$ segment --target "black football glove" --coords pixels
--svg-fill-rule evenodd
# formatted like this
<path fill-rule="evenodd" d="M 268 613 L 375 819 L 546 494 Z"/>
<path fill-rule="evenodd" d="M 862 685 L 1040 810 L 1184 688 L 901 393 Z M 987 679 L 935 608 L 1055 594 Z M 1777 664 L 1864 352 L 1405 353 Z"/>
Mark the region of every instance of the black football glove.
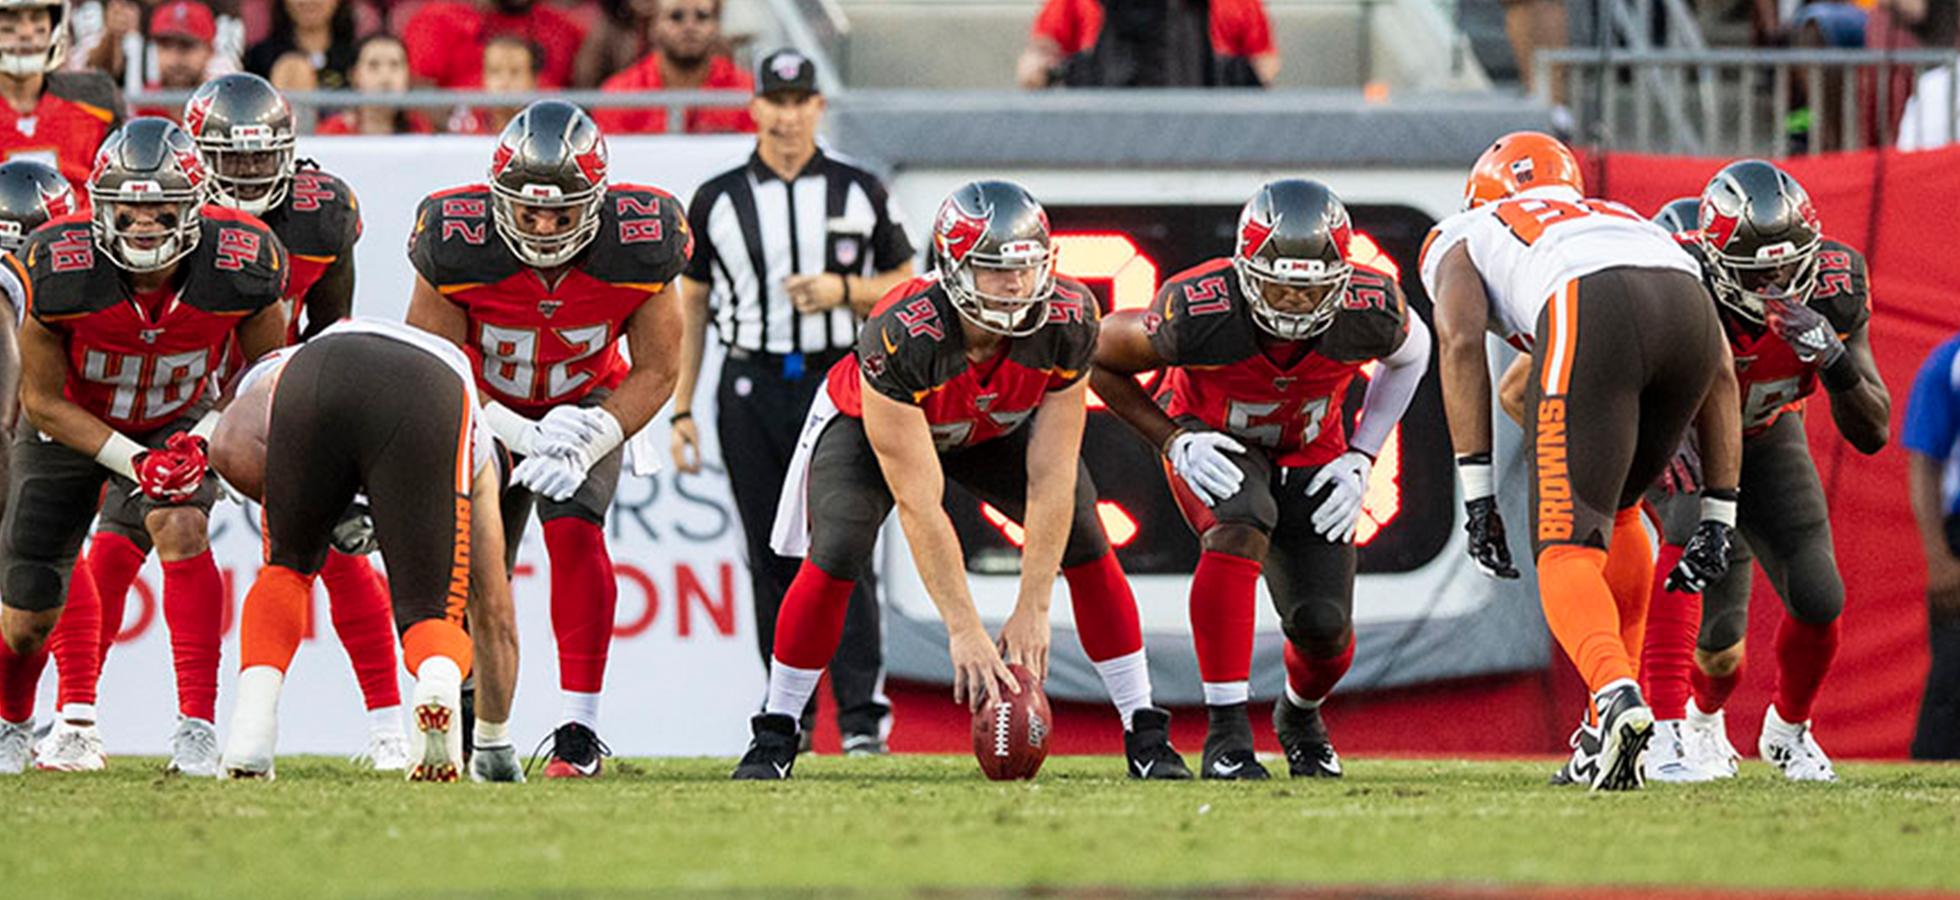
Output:
<path fill-rule="evenodd" d="M 1700 594 L 1707 586 L 1723 577 L 1728 569 L 1734 529 L 1724 522 L 1704 519 L 1688 542 L 1678 563 L 1668 576 L 1664 586 L 1668 592 Z"/>
<path fill-rule="evenodd" d="M 1516 579 L 1520 574 L 1513 565 L 1503 521 L 1496 507 L 1494 497 L 1487 496 L 1465 502 L 1466 530 L 1468 534 L 1468 552 L 1480 570 L 1489 576 L 1502 579 Z"/>

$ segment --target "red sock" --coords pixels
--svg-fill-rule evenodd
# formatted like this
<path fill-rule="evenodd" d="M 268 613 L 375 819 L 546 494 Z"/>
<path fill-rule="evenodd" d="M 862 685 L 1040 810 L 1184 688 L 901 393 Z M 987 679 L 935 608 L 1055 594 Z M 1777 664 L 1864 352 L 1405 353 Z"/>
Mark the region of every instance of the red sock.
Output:
<path fill-rule="evenodd" d="M 223 603 L 223 582 L 209 549 L 197 556 L 187 559 L 163 563 L 163 604 L 175 667 L 180 715 L 214 722 L 218 672 L 221 658 Z"/>
<path fill-rule="evenodd" d="M 57 665 L 58 679 L 57 711 L 71 704 L 94 705 L 101 661 L 99 639 L 102 628 L 102 610 L 88 567 L 83 560 L 78 559 L 71 576 L 66 605 L 60 619 L 49 640 L 48 650 Z"/>
<path fill-rule="evenodd" d="M 1734 671 L 1724 676 L 1712 676 L 1705 674 L 1698 665 L 1692 669 L 1691 676 L 1696 706 L 1704 713 L 1714 713 L 1721 710 L 1740 683 L 1745 667 L 1739 663 Z"/>
<path fill-rule="evenodd" d="M 1070 588 L 1072 612 L 1080 641 L 1091 662 L 1101 662 L 1136 652 L 1143 647 L 1137 603 L 1129 583 L 1113 551 L 1091 562 L 1064 569 L 1062 573 Z"/>
<path fill-rule="evenodd" d="M 38 682 L 49 658 L 49 652 L 46 647 L 25 656 L 16 655 L 4 642 L 0 640 L 0 719 L 12 723 L 25 723 L 33 717 Z"/>
<path fill-rule="evenodd" d="M 87 564 L 99 601 L 101 630 L 96 672 L 99 680 L 100 667 L 123 624 L 126 598 L 148 555 L 146 551 L 126 536 L 105 530 L 96 533 L 90 540 L 87 559 Z"/>
<path fill-rule="evenodd" d="M 1779 628 L 1776 638 L 1778 677 L 1773 701 L 1779 715 L 1787 722 L 1800 723 L 1810 719 L 1815 698 L 1837 652 L 1841 630 L 1838 618 L 1825 625 L 1804 623 L 1786 615 Z"/>
<path fill-rule="evenodd" d="M 361 689 L 367 709 L 372 710 L 400 705 L 399 685 L 395 671 L 395 633 L 391 602 L 385 583 L 366 558 L 330 551 L 320 576 L 328 591 L 330 614 L 335 631 L 348 655 Z"/>
<path fill-rule="evenodd" d="M 1318 701 L 1326 698 L 1351 666 L 1354 650 L 1354 641 L 1351 635 L 1343 650 L 1336 656 L 1325 658 L 1310 657 L 1300 651 L 1289 641 L 1284 645 L 1283 654 L 1289 690 L 1302 700 Z"/>
<path fill-rule="evenodd" d="M 1674 720 L 1683 718 L 1691 689 L 1691 674 L 1695 669 L 1693 655 L 1702 613 L 1702 599 L 1699 593 L 1667 592 L 1664 587 L 1666 578 L 1680 558 L 1683 548 L 1672 544 L 1663 544 L 1654 568 L 1654 580 L 1646 632 L 1641 651 L 1641 676 L 1643 693 L 1657 719 Z"/>
<path fill-rule="evenodd" d="M 773 657 L 786 665 L 800 669 L 827 669 L 841 638 L 854 581 L 833 577 L 805 559 L 788 590 L 779 609 L 772 651 Z"/>
<path fill-rule="evenodd" d="M 1261 562 L 1214 551 L 1205 551 L 1201 556 L 1192 579 L 1189 601 L 1189 611 L 1193 640 L 1202 680 L 1207 683 L 1228 683 L 1249 681 L 1254 639 L 1257 582 L 1262 568 Z"/>
<path fill-rule="evenodd" d="M 542 528 L 551 565 L 550 588 L 551 617 L 557 644 L 561 690 L 580 693 L 599 693 L 602 688 L 614 623 L 617 589 L 601 526 L 583 519 L 568 517 L 544 522 Z"/>

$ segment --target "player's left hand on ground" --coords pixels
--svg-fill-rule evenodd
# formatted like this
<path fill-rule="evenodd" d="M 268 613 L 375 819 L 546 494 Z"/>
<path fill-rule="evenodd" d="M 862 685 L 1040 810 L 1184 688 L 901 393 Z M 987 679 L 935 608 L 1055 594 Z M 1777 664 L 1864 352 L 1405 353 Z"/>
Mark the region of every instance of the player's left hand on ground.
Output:
<path fill-rule="evenodd" d="M 586 471 L 574 460 L 565 456 L 539 454 L 527 457 L 516 466 L 512 473 L 513 481 L 555 501 L 563 501 L 572 497 L 585 480 Z"/>
<path fill-rule="evenodd" d="M 1485 496 L 1466 502 L 1466 530 L 1468 534 L 1468 552 L 1481 571 L 1492 577 L 1503 579 L 1516 579 L 1520 574 L 1513 564 L 1503 521 L 1496 507 L 1494 497 Z"/>
<path fill-rule="evenodd" d="M 186 502 L 195 495 L 208 469 L 204 440 L 187 433 L 171 435 L 163 449 L 148 451 L 138 456 L 134 464 L 139 490 L 152 500 L 171 504 Z"/>
<path fill-rule="evenodd" d="M 1051 628 L 1048 616 L 1018 605 L 1003 627 L 998 642 L 999 648 L 1007 663 L 1023 665 L 1038 681 L 1046 678 L 1051 637 Z"/>
<path fill-rule="evenodd" d="M 1360 451 L 1349 450 L 1322 467 L 1306 487 L 1306 494 L 1310 497 L 1320 492 L 1324 486 L 1332 485 L 1331 491 L 1315 510 L 1311 522 L 1316 532 L 1329 541 L 1339 543 L 1351 540 L 1361 513 L 1373 462 Z"/>
<path fill-rule="evenodd" d="M 1680 560 L 1668 576 L 1665 585 L 1666 591 L 1680 593 L 1701 593 L 1707 585 L 1720 579 L 1726 574 L 1733 537 L 1733 528 L 1724 522 L 1704 519 L 1685 547 Z"/>
<path fill-rule="evenodd" d="M 1800 360 L 1828 368 L 1838 361 L 1847 352 L 1844 344 L 1827 318 L 1807 305 L 1777 300 L 1772 300 L 1766 304 L 1768 326 L 1789 345 Z"/>

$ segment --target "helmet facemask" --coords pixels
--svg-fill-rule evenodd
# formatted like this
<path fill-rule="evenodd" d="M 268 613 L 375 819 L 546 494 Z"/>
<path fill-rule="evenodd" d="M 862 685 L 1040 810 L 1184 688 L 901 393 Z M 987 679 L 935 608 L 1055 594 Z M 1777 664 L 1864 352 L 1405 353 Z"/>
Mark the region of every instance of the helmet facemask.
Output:
<path fill-rule="evenodd" d="M 40 8 L 47 9 L 50 17 L 48 42 L 44 47 L 34 48 L 8 47 L 0 48 L 0 74 L 24 79 L 57 71 L 66 60 L 72 39 L 69 25 L 68 6 L 65 0 L 48 0 L 44 2 L 0 3 L 0 9 L 8 8 L 20 10 Z"/>
<path fill-rule="evenodd" d="M 91 187 L 92 228 L 96 244 L 104 249 L 117 266 L 133 273 L 147 273 L 166 269 L 193 251 L 200 240 L 202 195 L 198 189 L 161 190 L 155 181 L 130 180 L 112 191 Z M 122 204 L 175 205 L 175 211 L 162 213 L 159 217 L 162 232 L 131 232 L 135 219 L 115 207 Z M 157 241 L 153 246 L 145 247 L 138 242 Z"/>
<path fill-rule="evenodd" d="M 993 253 L 969 252 L 959 261 L 941 265 L 942 280 L 955 307 L 967 320 L 986 331 L 1016 338 L 1032 335 L 1044 325 L 1048 317 L 1047 305 L 1054 292 L 1054 262 L 1051 248 L 1041 240 L 1028 239 L 1004 243 Z M 1026 295 L 989 292 L 982 289 L 983 271 L 1021 271 L 1031 285 Z"/>
<path fill-rule="evenodd" d="M 527 184 L 520 188 L 511 188 L 494 179 L 491 183 L 493 220 L 498 233 L 515 256 L 527 265 L 544 268 L 564 265 L 590 244 L 598 232 L 605 191 L 603 182 L 570 194 L 551 184 Z M 552 235 L 535 235 L 520 227 L 520 206 L 536 209 L 571 210 L 578 216 L 576 222 L 566 229 Z"/>
<path fill-rule="evenodd" d="M 1758 248 L 1754 258 L 1715 251 L 1716 263 L 1710 267 L 1717 300 L 1742 319 L 1760 325 L 1766 321 L 1768 306 L 1771 302 L 1806 304 L 1815 288 L 1817 269 L 1817 254 L 1820 241 L 1813 239 L 1809 244 L 1799 247 L 1787 241 Z"/>
<path fill-rule="evenodd" d="M 1331 325 L 1352 273 L 1352 266 L 1344 261 L 1331 265 L 1320 259 L 1279 259 L 1268 261 L 1255 257 L 1235 256 L 1233 261 L 1254 322 L 1265 332 L 1285 340 L 1303 340 L 1319 335 Z M 1282 310 L 1274 301 L 1290 299 L 1289 293 L 1317 289 L 1322 292 L 1307 311 Z M 1266 293 L 1270 290 L 1277 290 L 1272 297 Z"/>
<path fill-rule="evenodd" d="M 212 180 L 212 202 L 259 216 L 279 206 L 288 196 L 296 167 L 295 141 L 291 133 L 276 133 L 267 125 L 242 125 L 233 127 L 230 139 L 219 137 L 198 139 L 199 149 Z"/>

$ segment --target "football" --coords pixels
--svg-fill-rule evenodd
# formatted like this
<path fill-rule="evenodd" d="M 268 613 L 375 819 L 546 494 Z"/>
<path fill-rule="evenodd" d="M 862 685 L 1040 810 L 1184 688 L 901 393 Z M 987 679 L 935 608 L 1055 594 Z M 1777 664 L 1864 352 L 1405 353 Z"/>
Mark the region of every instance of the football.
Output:
<path fill-rule="evenodd" d="M 973 751 L 982 771 L 991 781 L 1033 779 L 1046 758 L 1052 720 L 1047 700 L 1039 682 L 1022 666 L 1012 664 L 1010 668 L 1022 688 L 1019 694 L 1004 693 L 999 702 L 984 702 L 975 713 L 972 722 Z"/>

